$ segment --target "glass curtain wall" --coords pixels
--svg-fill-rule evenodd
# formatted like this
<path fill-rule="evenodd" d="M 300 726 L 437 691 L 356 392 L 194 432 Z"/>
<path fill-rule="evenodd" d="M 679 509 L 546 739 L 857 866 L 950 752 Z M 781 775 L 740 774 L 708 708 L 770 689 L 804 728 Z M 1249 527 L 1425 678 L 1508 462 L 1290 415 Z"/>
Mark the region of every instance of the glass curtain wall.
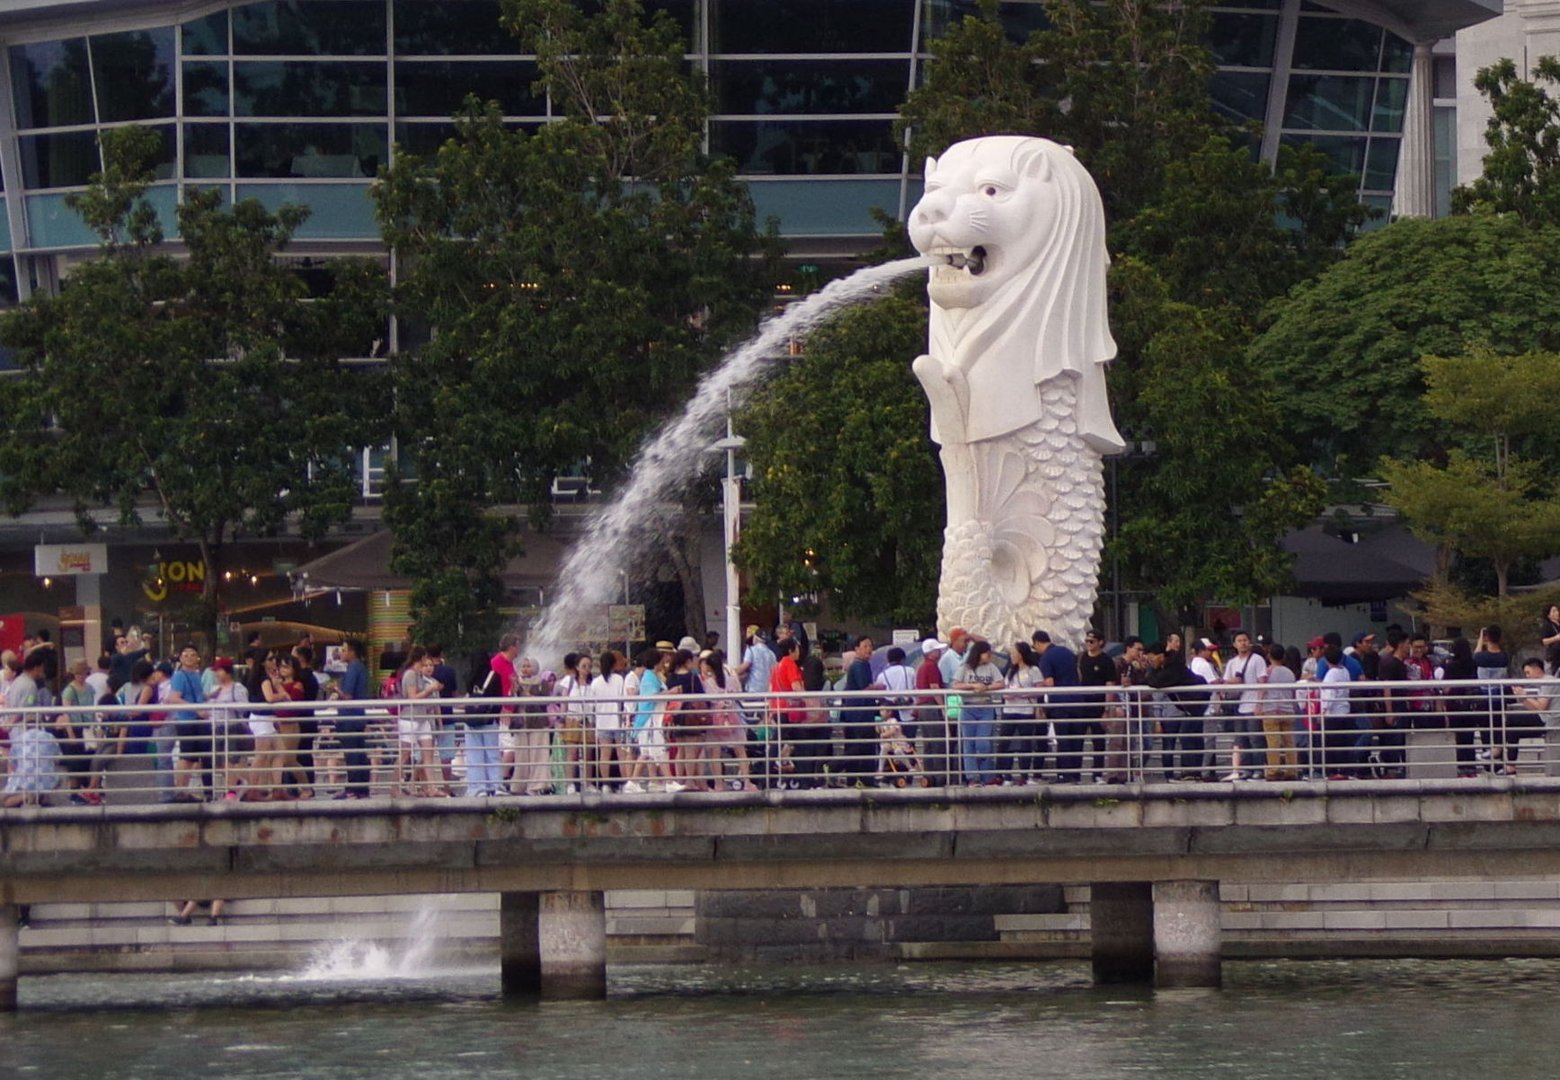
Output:
<path fill-rule="evenodd" d="M 104 127 L 142 123 L 163 134 L 158 201 L 171 209 L 179 185 L 219 186 L 230 196 L 306 203 L 315 209 L 302 238 L 376 241 L 368 184 L 400 147 L 426 154 L 451 134 L 450 116 L 469 95 L 498 101 L 509 124 L 533 128 L 551 117 L 549 101 L 532 90 L 537 68 L 500 24 L 498 0 L 259 0 L 207 8 L 178 25 L 97 33 L 86 19 L 79 35 L 9 45 L 11 106 L 17 141 L 17 183 L 26 190 L 29 243 L 36 250 L 89 243 L 61 204 L 64 191 L 79 189 L 100 166 L 97 136 Z M 736 160 L 763 214 L 777 213 L 787 236 L 848 240 L 878 235 L 870 209 L 901 210 L 919 196 L 919 168 L 907 162 L 891 131 L 896 110 L 928 59 L 927 41 L 951 21 L 975 9 L 972 0 L 652 0 L 648 7 L 666 10 L 688 33 L 690 63 L 709 76 L 714 108 L 708 129 L 709 149 Z M 1362 198 L 1380 204 L 1391 198 L 1412 50 L 1392 33 L 1301 0 L 1245 0 L 1216 8 L 1209 40 L 1220 67 L 1212 85 L 1217 106 L 1232 119 L 1260 123 L 1278 114 L 1283 141 L 1315 143 L 1345 171 L 1360 174 Z M 1040 0 L 1006 0 L 999 9 L 1010 34 L 1019 38 L 1046 23 Z M 1292 50 L 1285 51 L 1279 24 L 1297 16 Z M 1285 95 L 1275 114 L 1272 94 Z"/>

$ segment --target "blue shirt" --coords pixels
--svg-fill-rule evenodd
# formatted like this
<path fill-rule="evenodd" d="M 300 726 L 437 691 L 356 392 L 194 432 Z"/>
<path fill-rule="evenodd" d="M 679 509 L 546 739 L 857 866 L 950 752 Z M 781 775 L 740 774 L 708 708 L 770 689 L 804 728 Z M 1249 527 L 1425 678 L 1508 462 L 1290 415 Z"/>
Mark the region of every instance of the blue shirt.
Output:
<path fill-rule="evenodd" d="M 368 679 L 365 665 L 358 659 L 349 663 L 338 683 L 338 691 L 345 700 L 359 700 L 368 698 Z M 342 709 L 343 715 L 361 715 L 360 711 Z"/>
<path fill-rule="evenodd" d="M 179 693 L 186 703 L 199 703 L 205 700 L 199 674 L 181 667 L 176 669 L 170 681 L 171 693 Z M 190 709 L 180 709 L 173 714 L 172 719 L 177 722 L 192 722 L 199 719 L 199 714 Z"/>
<path fill-rule="evenodd" d="M 1039 657 L 1038 672 L 1042 680 L 1049 679 L 1054 687 L 1072 687 L 1080 685 L 1077 656 L 1072 650 L 1060 644 L 1051 643 Z M 1053 719 L 1075 719 L 1089 715 L 1088 699 L 1081 695 L 1058 695 L 1046 701 L 1047 715 Z M 1094 705 L 1094 715 L 1098 715 L 1098 705 Z"/>
<path fill-rule="evenodd" d="M 1344 653 L 1343 658 L 1343 666 L 1348 670 L 1351 682 L 1363 679 L 1363 667 L 1353 654 Z M 1328 661 L 1324 658 L 1318 658 L 1316 676 L 1318 682 L 1324 678 L 1329 668 Z"/>

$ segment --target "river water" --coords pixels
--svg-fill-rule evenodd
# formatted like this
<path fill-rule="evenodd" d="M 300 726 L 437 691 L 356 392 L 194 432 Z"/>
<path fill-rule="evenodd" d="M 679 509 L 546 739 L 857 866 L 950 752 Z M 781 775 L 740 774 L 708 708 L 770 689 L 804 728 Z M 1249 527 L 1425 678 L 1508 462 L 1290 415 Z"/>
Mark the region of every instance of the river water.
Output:
<path fill-rule="evenodd" d="M 493 970 L 450 972 L 420 978 L 180 975 L 50 976 L 23 979 L 21 1012 L 0 1018 L 0 1078 L 353 1078 L 524 1077 L 538 1080 L 656 1078 L 997 1077 L 1372 1078 L 1548 1078 L 1560 1074 L 1560 960 L 1227 962 L 1223 991 L 1157 991 L 1090 986 L 1087 965 L 1076 963 L 932 964 L 837 967 L 614 967 L 607 1000 L 590 1002 L 504 1002 Z"/>

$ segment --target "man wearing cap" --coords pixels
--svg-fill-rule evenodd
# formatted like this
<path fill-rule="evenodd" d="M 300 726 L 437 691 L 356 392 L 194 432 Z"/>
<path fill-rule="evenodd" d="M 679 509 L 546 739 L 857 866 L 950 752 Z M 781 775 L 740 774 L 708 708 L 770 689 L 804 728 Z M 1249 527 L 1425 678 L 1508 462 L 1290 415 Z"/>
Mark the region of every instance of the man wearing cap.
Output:
<path fill-rule="evenodd" d="M 948 644 L 939 660 L 939 667 L 944 687 L 952 685 L 954 674 L 964 659 L 971 637 L 963 627 L 954 627 L 949 634 Z"/>
<path fill-rule="evenodd" d="M 943 698 L 939 694 L 927 693 L 917 698 L 917 749 L 925 775 L 931 783 L 941 785 L 948 775 L 948 732 Z M 949 649 L 935 638 L 927 638 L 920 643 L 922 658 L 916 669 L 915 687 L 919 691 L 936 691 L 945 689 L 946 685 L 939 664 L 940 659 Z"/>
<path fill-rule="evenodd" d="M 769 689 L 773 669 L 777 661 L 775 653 L 763 639 L 758 625 L 750 625 L 746 628 L 744 649 L 737 672 L 746 693 L 765 694 Z"/>

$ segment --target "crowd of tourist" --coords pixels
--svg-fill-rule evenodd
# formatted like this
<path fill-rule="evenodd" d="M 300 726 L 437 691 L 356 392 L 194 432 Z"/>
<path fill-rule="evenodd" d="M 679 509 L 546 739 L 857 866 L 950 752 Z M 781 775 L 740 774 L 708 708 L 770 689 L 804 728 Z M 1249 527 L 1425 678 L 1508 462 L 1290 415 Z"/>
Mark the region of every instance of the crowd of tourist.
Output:
<path fill-rule="evenodd" d="M 1302 650 L 1246 634 L 1148 642 L 1132 636 L 1113 648 L 1091 630 L 1078 653 L 1040 629 L 1027 641 L 994 643 L 963 629 L 904 648 L 857 638 L 838 658 L 810 645 L 798 626 L 748 627 L 739 654 L 727 658 L 716 635 L 655 643 L 632 658 L 615 649 L 565 655 L 556 671 L 527 656 L 513 633 L 458 673 L 438 645 L 410 647 L 375 686 L 361 641 L 343 642 L 323 672 L 311 639 L 268 650 L 253 636 L 243 657 L 203 657 L 193 644 L 157 660 L 153 642 L 134 628 L 120 630 L 94 666 L 77 659 L 62 668 L 47 633 L 0 658 L 0 742 L 5 806 L 102 802 L 115 772 L 137 778 L 124 784 L 163 801 L 361 799 L 371 795 L 497 797 L 599 792 L 789 789 L 867 785 L 918 786 L 1167 781 L 1282 781 L 1404 778 L 1412 730 L 1449 729 L 1458 777 L 1515 773 L 1522 744 L 1560 723 L 1560 693 L 1547 688 L 1560 662 L 1560 608 L 1550 608 L 1541 637 L 1543 653 L 1514 666 L 1497 626 L 1441 644 L 1399 628 L 1317 636 Z"/>

